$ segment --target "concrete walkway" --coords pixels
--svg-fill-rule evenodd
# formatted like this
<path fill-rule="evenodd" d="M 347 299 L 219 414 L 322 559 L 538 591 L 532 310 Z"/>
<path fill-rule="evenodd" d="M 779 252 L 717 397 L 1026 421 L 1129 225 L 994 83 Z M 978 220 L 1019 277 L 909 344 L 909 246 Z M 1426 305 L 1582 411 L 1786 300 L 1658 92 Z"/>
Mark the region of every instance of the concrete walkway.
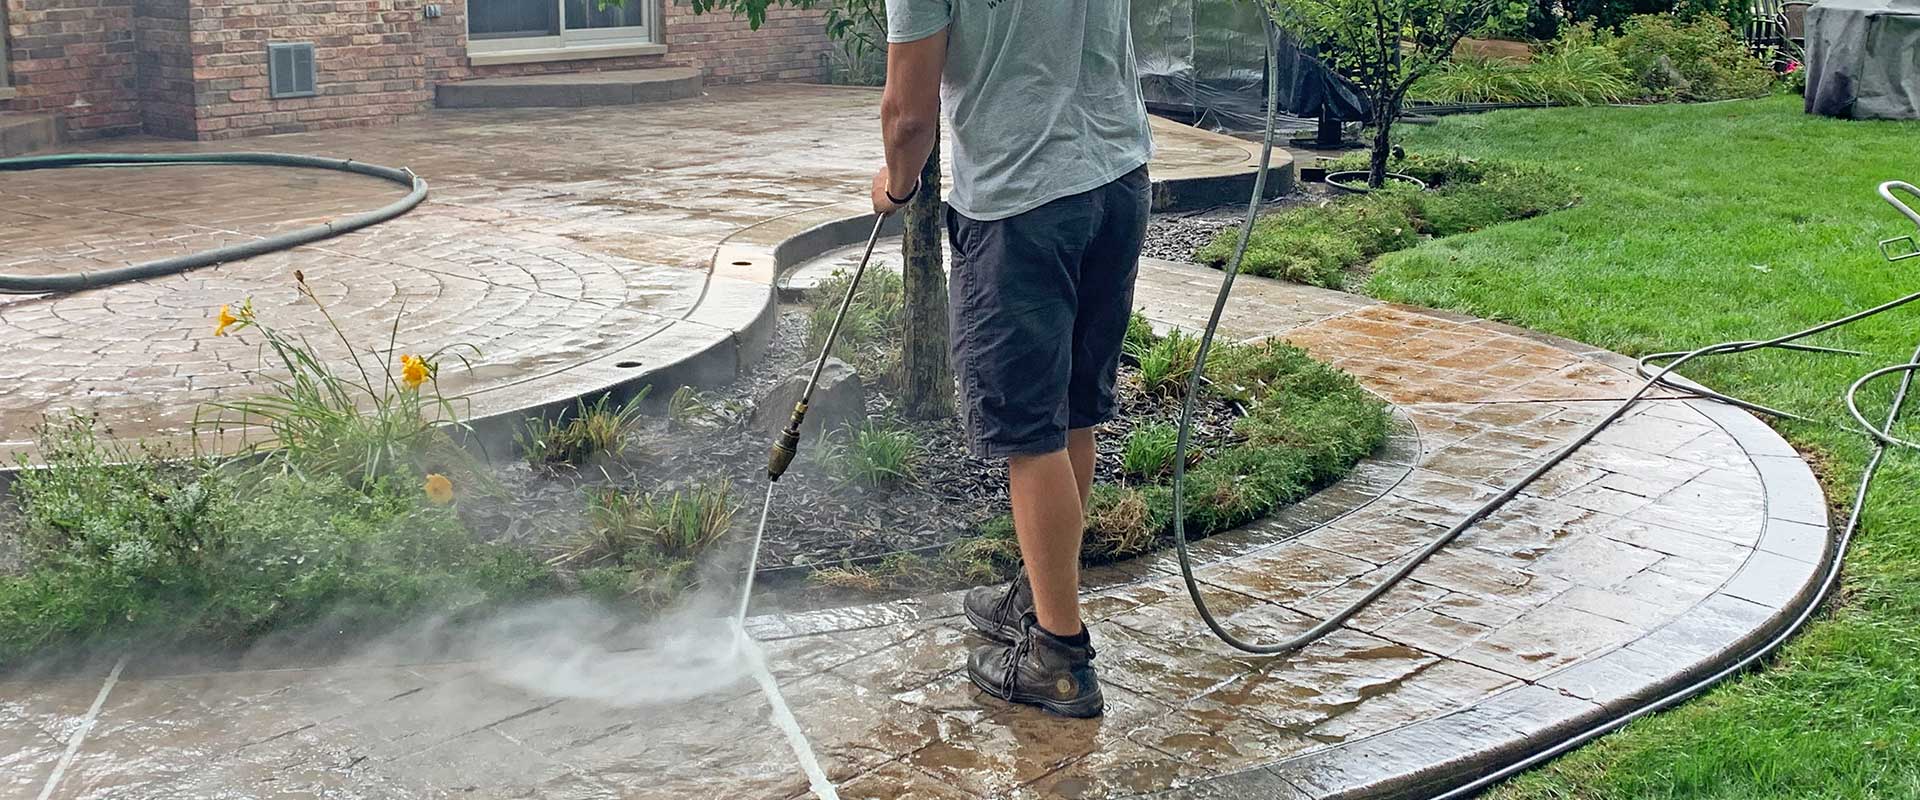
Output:
<path fill-rule="evenodd" d="M 311 303 L 297 295 L 291 275 L 300 269 L 358 349 L 417 353 L 470 344 L 473 370 L 445 369 L 442 386 L 470 420 L 502 416 L 627 384 L 726 381 L 756 356 L 770 330 L 774 273 L 795 254 L 775 249 L 809 230 L 863 214 L 870 173 L 880 161 L 876 92 L 865 89 L 780 85 L 716 91 L 701 99 L 628 108 L 437 112 L 391 127 L 276 136 L 213 144 L 127 139 L 90 143 L 89 150 L 146 152 L 251 149 L 327 155 L 411 168 L 431 182 L 430 201 L 402 219 L 311 246 L 175 276 L 62 296 L 0 299 L 0 460 L 32 449 L 32 430 L 47 415 L 94 413 L 119 436 L 185 444 L 202 404 L 254 393 L 273 369 L 263 364 L 258 333 L 212 337 L 217 307 L 252 297 L 263 320 L 308 339 L 344 368 L 347 354 Z M 97 269 L 207 249 L 382 205 L 402 193 L 391 183 L 347 174 L 288 169 L 175 167 L 9 173 L 0 184 L 0 274 L 48 274 Z M 1152 168 L 1162 204 L 1244 195 L 1257 155 L 1247 143 L 1156 119 L 1158 154 Z"/>
<path fill-rule="evenodd" d="M 1256 659 L 1231 652 L 1204 633 L 1165 555 L 1093 572 L 1088 608 L 1110 709 L 1102 720 L 1064 721 L 979 696 L 957 669 L 974 644 L 953 595 L 750 620 L 766 649 L 777 694 L 738 681 L 689 699 L 637 706 L 584 692 L 528 691 L 494 663 L 396 663 L 366 656 L 346 666 L 174 674 L 136 652 L 117 675 L 0 684 L 0 785 L 9 795 L 53 798 L 293 797 L 796 798 L 810 795 L 809 780 L 769 698 L 789 708 L 808 749 L 842 798 L 1102 798 L 1141 795 L 1199 798 L 1409 796 L 1512 759 L 1698 672 L 1774 627 L 1802 603 L 1827 552 L 1826 506 L 1809 469 L 1775 433 L 1746 413 L 1672 396 L 1647 403 L 1532 491 L 1457 542 L 1346 628 L 1291 658 Z M 1283 336 L 1346 368 L 1401 410 L 1404 430 L 1347 481 L 1263 523 L 1206 540 L 1195 549 L 1212 602 L 1242 634 L 1269 639 L 1298 630 L 1347 599 L 1597 417 L 1633 383 L 1618 356 L 1492 323 L 1252 278 L 1239 283 L 1226 327 L 1232 337 Z M 1218 275 L 1193 266 L 1148 263 L 1139 304 L 1160 325 L 1193 326 L 1201 320 Z M 673 681 L 633 689 L 673 694 Z"/>

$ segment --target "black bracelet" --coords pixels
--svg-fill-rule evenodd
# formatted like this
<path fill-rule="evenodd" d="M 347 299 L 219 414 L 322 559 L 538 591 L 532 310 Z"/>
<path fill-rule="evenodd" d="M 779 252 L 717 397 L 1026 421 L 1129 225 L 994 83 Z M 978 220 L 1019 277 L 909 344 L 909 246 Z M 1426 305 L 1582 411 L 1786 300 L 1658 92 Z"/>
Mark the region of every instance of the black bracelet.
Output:
<path fill-rule="evenodd" d="M 917 194 L 920 188 L 920 183 L 917 179 L 915 185 L 904 198 L 893 196 L 889 190 L 883 188 L 883 192 L 889 201 L 897 205 L 904 205 L 913 199 Z"/>

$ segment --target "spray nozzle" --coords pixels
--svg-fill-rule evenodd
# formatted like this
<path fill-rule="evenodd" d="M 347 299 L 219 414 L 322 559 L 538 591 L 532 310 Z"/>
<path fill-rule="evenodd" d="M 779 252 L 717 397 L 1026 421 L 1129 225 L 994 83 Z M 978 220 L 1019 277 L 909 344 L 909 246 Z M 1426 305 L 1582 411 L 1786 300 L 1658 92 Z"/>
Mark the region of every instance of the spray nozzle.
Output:
<path fill-rule="evenodd" d="M 787 470 L 796 456 L 800 440 L 799 431 L 807 410 L 806 402 L 797 403 L 788 425 L 777 438 L 770 451 L 767 471 L 770 481 L 777 481 Z"/>

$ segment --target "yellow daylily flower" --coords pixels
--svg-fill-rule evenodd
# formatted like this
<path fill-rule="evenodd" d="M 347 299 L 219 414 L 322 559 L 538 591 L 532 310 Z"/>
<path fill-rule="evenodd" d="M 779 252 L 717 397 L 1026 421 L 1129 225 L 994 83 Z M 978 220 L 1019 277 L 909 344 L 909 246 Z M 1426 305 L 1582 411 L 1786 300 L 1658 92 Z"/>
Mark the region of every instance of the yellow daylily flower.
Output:
<path fill-rule="evenodd" d="M 431 368 L 424 358 L 414 355 L 402 355 L 401 359 L 402 367 L 401 381 L 408 389 L 417 389 L 432 376 Z"/>
<path fill-rule="evenodd" d="M 240 322 L 240 318 L 233 315 L 230 304 L 223 304 L 220 308 L 216 320 L 217 324 L 215 332 L 215 336 L 226 336 L 228 328 Z"/>
<path fill-rule="evenodd" d="M 443 475 L 436 473 L 425 476 L 424 491 L 430 502 L 436 505 L 446 505 L 452 502 L 454 498 L 454 487 L 450 479 Z"/>

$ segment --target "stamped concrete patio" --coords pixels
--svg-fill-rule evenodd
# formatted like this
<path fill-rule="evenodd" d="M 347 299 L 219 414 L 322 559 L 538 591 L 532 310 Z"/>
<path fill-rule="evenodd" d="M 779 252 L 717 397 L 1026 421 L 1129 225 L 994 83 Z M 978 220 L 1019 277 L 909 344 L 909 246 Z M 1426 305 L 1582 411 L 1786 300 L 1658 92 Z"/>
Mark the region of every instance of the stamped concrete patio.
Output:
<path fill-rule="evenodd" d="M 976 694 L 957 669 L 974 638 L 950 595 L 749 620 L 766 650 L 774 691 L 743 681 L 691 699 L 641 706 L 517 689 L 486 662 L 429 662 L 364 655 L 327 663 L 187 672 L 143 653 L 128 653 L 112 671 L 0 681 L 0 795 L 43 798 L 308 797 L 798 798 L 812 794 L 798 751 L 816 757 L 841 798 L 1125 797 L 1246 798 L 1414 796 L 1518 758 L 1704 671 L 1774 630 L 1805 604 L 1828 555 L 1826 504 L 1808 467 L 1772 430 L 1743 412 L 1680 396 L 1651 400 L 1503 511 L 1470 532 L 1340 632 L 1289 658 L 1237 655 L 1206 635 L 1167 555 L 1091 572 L 1088 606 L 1110 707 L 1103 720 L 1059 721 Z M 417 276 L 424 293 L 406 303 L 439 321 L 407 326 L 405 347 L 456 340 L 498 324 L 526 364 L 553 357 L 553 375 L 617 352 L 651 366 L 673 356 L 671 330 L 700 315 L 684 286 L 752 283 L 769 292 L 781 248 L 858 206 L 843 202 L 874 153 L 865 107 L 830 89 L 775 89 L 740 94 L 751 138 L 714 122 L 693 142 L 668 146 L 677 128 L 717 116 L 708 100 L 612 117 L 516 114 L 434 115 L 408 128 L 323 135 L 366 159 L 420 167 L 414 138 L 494 142 L 495 164 L 447 162 L 436 203 L 403 223 L 319 247 L 341 298 L 370 287 L 354 324 L 382 331 Z M 1634 385 L 1628 361 L 1604 351 L 1484 321 L 1251 278 L 1240 282 L 1224 330 L 1237 339 L 1280 335 L 1343 367 L 1399 409 L 1399 432 L 1348 480 L 1269 520 L 1198 543 L 1199 573 L 1229 627 L 1265 639 L 1287 634 L 1366 590 L 1395 564 L 1599 417 Z M 208 305 L 241 292 L 290 304 L 283 275 L 298 252 L 164 281 L 0 306 L 0 321 L 37 328 L 47 354 L 85 351 L 74 342 L 117 339 L 118 320 L 160 319 L 234 371 L 253 349 L 206 337 Z M 1144 267 L 1138 303 L 1159 325 L 1193 327 L 1203 320 L 1217 273 L 1155 261 Z M 586 153 L 638 151 L 657 142 L 684 161 L 591 178 L 548 166 Z M 45 394 L 5 393 L 8 427 L 39 409 L 88 401 L 44 369 Z M 63 239 L 45 222 L 34 241 L 122 258 L 123 238 Z M 784 221 L 713 209 L 746 194 L 786 203 Z M 457 291 L 522 299 L 494 319 L 479 298 L 440 312 L 432 296 Z M 604 346 L 617 326 L 643 318 L 662 327 L 652 339 Z M 765 160 L 766 173 L 693 155 L 738 151 Z M 100 406 L 156 432 L 178 421 Z M 798 721 L 798 745 L 777 727 L 776 697 Z M 652 295 L 623 276 L 671 269 Z M 728 277 L 732 261 L 745 261 L 766 276 Z M 256 146 L 293 150 L 307 137 L 283 137 Z M 96 351 L 75 373 L 113 364 Z M 1237 142 L 1216 152 L 1245 163 Z M 316 178 L 316 200 L 339 198 Z"/>
<path fill-rule="evenodd" d="M 346 355 L 318 314 L 294 289 L 292 274 L 300 269 L 358 347 L 422 353 L 457 344 L 478 348 L 470 369 L 447 369 L 443 386 L 473 419 L 502 415 L 652 378 L 665 382 L 725 380 L 763 345 L 771 323 L 778 244 L 808 230 L 862 214 L 870 172 L 879 161 L 877 94 L 872 90 L 788 85 L 714 92 L 703 99 L 614 109 L 437 112 L 394 127 L 266 137 L 214 145 L 123 138 L 93 143 L 92 150 L 155 152 L 252 149 L 336 156 L 413 169 L 432 184 L 429 202 L 401 219 L 314 245 L 163 279 L 62 296 L 0 299 L 0 459 L 31 449 L 31 429 L 46 415 L 85 410 L 122 435 L 181 441 L 191 434 L 200 404 L 254 391 L 262 364 L 258 335 L 214 338 L 211 318 L 221 304 L 253 298 L 263 320 L 313 341 L 337 361 Z M 70 273 L 189 253 L 383 205 L 405 191 L 375 178 L 323 171 L 261 168 L 153 167 L 8 173 L 0 183 L 0 274 Z M 1152 167 L 1163 203 L 1197 191 L 1234 195 L 1257 168 L 1248 143 L 1156 120 L 1159 153 Z"/>

